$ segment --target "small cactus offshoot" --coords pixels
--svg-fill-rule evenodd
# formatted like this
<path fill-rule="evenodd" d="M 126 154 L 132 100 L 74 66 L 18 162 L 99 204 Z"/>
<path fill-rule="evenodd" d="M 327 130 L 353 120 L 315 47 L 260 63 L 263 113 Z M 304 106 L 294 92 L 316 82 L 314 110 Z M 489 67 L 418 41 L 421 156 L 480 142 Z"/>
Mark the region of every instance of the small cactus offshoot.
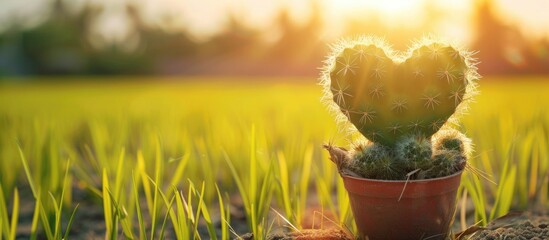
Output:
<path fill-rule="evenodd" d="M 352 157 L 349 166 L 351 171 L 352 171 L 363 177 L 377 179 L 394 179 L 399 178 L 400 173 L 399 169 L 401 166 L 388 147 L 375 143 L 368 143 L 365 145 L 359 145 L 355 151 L 351 153 Z"/>
<path fill-rule="evenodd" d="M 455 130 L 445 130 L 437 134 L 438 138 L 432 141 L 448 140 L 452 138 L 452 142 L 462 147 L 453 149 L 443 148 L 437 148 L 434 146 L 444 146 L 439 142 L 432 143 L 421 136 L 408 136 L 399 139 L 394 147 L 390 147 L 374 142 L 368 142 L 357 146 L 345 156 L 347 159 L 344 172 L 351 172 L 361 177 L 373 179 L 393 180 L 416 179 L 426 179 L 447 176 L 459 172 L 465 168 L 466 161 L 470 154 L 470 140 L 461 134 L 457 135 Z"/>
<path fill-rule="evenodd" d="M 423 178 L 433 178 L 451 175 L 452 174 L 464 169 L 467 158 L 463 153 L 456 150 L 442 150 L 444 151 L 439 151 L 433 156 L 432 163 L 432 167 L 419 173 L 424 175 Z"/>
<path fill-rule="evenodd" d="M 456 130 L 452 129 L 446 129 L 442 130 L 433 136 L 433 141 L 434 145 L 433 147 L 435 151 L 454 150 L 460 152 L 469 157 L 472 151 L 472 145 L 471 140 L 462 133 Z"/>
<path fill-rule="evenodd" d="M 402 138 L 398 141 L 395 147 L 395 151 L 397 159 L 403 162 L 408 163 L 408 168 L 413 170 L 418 169 L 426 169 L 430 165 L 431 161 L 432 151 L 432 147 L 431 142 L 422 136 L 417 136 L 411 135 Z"/>

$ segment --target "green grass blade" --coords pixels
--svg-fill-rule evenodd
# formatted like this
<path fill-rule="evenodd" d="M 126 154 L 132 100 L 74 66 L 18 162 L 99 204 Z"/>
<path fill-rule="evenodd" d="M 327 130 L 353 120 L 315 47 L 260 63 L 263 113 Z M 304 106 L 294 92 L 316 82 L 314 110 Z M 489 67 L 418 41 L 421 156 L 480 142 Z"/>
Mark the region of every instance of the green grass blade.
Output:
<path fill-rule="evenodd" d="M 226 216 L 226 215 L 231 213 L 229 212 L 227 207 L 227 212 L 224 205 L 224 201 L 219 189 L 219 188 L 216 182 L 215 186 L 218 198 L 221 226 L 221 239 L 224 240 L 228 240 L 229 238 L 229 230 L 227 225 L 229 224 L 228 220 Z"/>
<path fill-rule="evenodd" d="M 16 236 L 17 225 L 18 221 L 19 213 L 19 202 L 20 202 L 18 190 L 17 188 L 14 189 L 13 204 L 12 213 L 12 217 L 10 225 L 10 235 L 8 239 L 11 240 L 15 240 Z M 1 191 L 0 194 L 2 194 Z M 0 237 L 1 239 L 1 234 Z"/>
<path fill-rule="evenodd" d="M 36 200 L 39 204 L 40 210 L 40 219 L 43 226 L 43 228 L 46 234 L 47 239 L 55 239 L 54 234 L 52 231 L 50 222 L 49 221 L 48 215 L 44 206 L 40 199 L 41 199 L 41 192 L 39 189 L 38 195 L 38 199 Z"/>
<path fill-rule="evenodd" d="M 549 148 L 545 147 L 549 144 L 547 142 L 549 139 L 549 125 L 547 131 L 543 131 L 544 134 L 539 137 L 539 141 L 537 143 L 539 150 L 540 148 L 539 155 L 539 170 L 540 176 L 538 189 L 536 194 L 537 196 L 537 200 L 539 205 L 544 205 L 549 209 Z"/>
<path fill-rule="evenodd" d="M 48 192 L 49 196 L 52 201 L 54 208 L 55 213 L 54 238 L 59 238 L 59 227 L 61 219 L 61 210 L 57 201 L 51 192 Z"/>
<path fill-rule="evenodd" d="M 290 187 L 288 173 L 288 169 L 286 161 L 286 159 L 283 152 L 279 150 L 278 155 L 278 161 L 279 167 L 278 165 L 279 173 L 278 184 L 282 196 L 284 209 L 285 211 L 286 218 L 290 220 L 291 222 L 294 217 L 290 200 Z M 292 222 L 295 223 L 295 221 Z"/>
<path fill-rule="evenodd" d="M 540 145 L 536 144 L 532 146 L 532 155 L 530 163 L 530 175 L 529 182 L 528 195 L 528 199 L 533 199 L 537 196 L 534 195 L 537 193 L 537 189 L 539 174 L 540 160 L 539 155 L 540 157 Z"/>
<path fill-rule="evenodd" d="M 111 191 L 108 191 L 109 197 L 111 200 L 114 207 L 115 220 L 117 221 L 120 220 L 122 224 L 122 228 L 124 236 L 129 239 L 134 239 L 132 227 L 129 221 L 128 222 L 127 212 L 124 206 L 120 205 L 116 199 L 115 198 Z"/>
<path fill-rule="evenodd" d="M 72 224 L 74 220 L 74 217 L 79 206 L 79 204 L 77 204 L 73 210 L 72 213 L 69 218 L 63 239 L 68 239 L 69 234 L 70 232 L 71 227 L 72 229 Z"/>
<path fill-rule="evenodd" d="M 204 201 L 204 195 L 205 183 L 203 182 L 201 190 L 199 197 L 199 205 L 201 208 L 204 221 L 205 220 L 210 239 L 215 240 L 217 240 L 216 232 L 210 215 L 206 205 Z"/>
<path fill-rule="evenodd" d="M 250 160 L 249 167 L 250 165 L 249 172 L 250 176 L 249 183 L 249 196 L 251 201 L 255 201 L 257 198 L 257 186 L 258 182 L 257 167 L 256 146 L 256 144 L 255 125 L 252 125 L 250 141 Z"/>
<path fill-rule="evenodd" d="M 315 175 L 315 183 L 319 200 L 322 207 L 330 209 L 330 211 L 335 212 L 333 213 L 337 212 L 337 209 L 334 202 L 332 198 L 332 193 L 330 189 L 333 189 L 329 186 L 333 185 L 329 182 L 328 182 L 330 178 L 326 179 L 324 177 L 324 173 L 321 173 L 321 170 L 316 167 L 314 168 L 313 168 Z M 338 195 L 337 201 L 339 201 L 339 197 Z"/>
<path fill-rule="evenodd" d="M 55 198 L 51 192 L 48 192 L 50 197 L 51 198 L 54 205 L 55 211 L 55 221 L 54 234 L 55 238 L 60 238 L 61 232 L 61 219 L 62 215 L 63 205 L 65 194 L 65 190 L 66 190 L 65 186 L 67 186 L 69 177 L 70 161 L 67 161 L 65 172 L 62 184 L 61 195 L 59 203 Z"/>
<path fill-rule="evenodd" d="M 224 227 L 228 228 L 229 233 L 230 232 L 234 232 L 234 231 L 230 224 L 231 222 L 231 216 L 230 203 L 227 203 L 226 206 L 226 210 L 225 221 L 223 222 L 222 223 Z M 228 193 L 226 191 L 225 193 L 225 199 L 230 199 L 230 197 Z M 230 239 L 230 235 L 228 232 L 227 235 L 228 239 Z"/>
<path fill-rule="evenodd" d="M 162 186 L 162 178 L 164 170 L 163 165 L 163 161 L 162 146 L 159 138 L 157 138 L 156 143 L 155 162 L 155 184 L 159 185 L 157 186 Z"/>
<path fill-rule="evenodd" d="M 189 186 L 187 196 L 187 201 L 185 201 L 183 202 L 186 207 L 185 209 L 186 209 L 188 219 L 194 224 L 196 221 L 195 215 L 192 208 L 192 197 L 196 190 L 195 189 L 194 185 L 190 179 L 187 181 L 189 182 Z"/>
<path fill-rule="evenodd" d="M 180 223 L 177 218 L 177 216 L 172 207 L 174 202 L 176 198 L 176 195 L 172 196 L 171 200 L 168 200 L 167 196 L 160 190 L 159 186 L 155 183 L 153 179 L 149 178 L 149 180 L 153 185 L 158 193 L 164 202 L 165 205 L 167 209 L 167 213 L 165 214 L 168 214 L 171 220 L 174 225 L 174 227 L 178 226 Z"/>
<path fill-rule="evenodd" d="M 114 227 L 115 223 L 113 221 L 114 218 L 112 208 L 112 201 L 109 192 L 108 187 L 109 189 L 109 182 L 108 178 L 107 169 L 103 167 L 102 186 L 102 193 L 103 203 L 104 215 L 106 230 L 106 238 L 109 240 L 115 239 L 116 237 L 116 233 Z"/>
<path fill-rule="evenodd" d="M 310 144 L 305 150 L 301 175 L 300 174 L 299 193 L 299 211 L 304 211 L 306 208 L 308 188 L 309 184 L 311 169 L 313 154 L 313 148 Z M 297 219 L 298 228 L 299 227 L 301 226 L 301 219 Z M 302 216 L 302 212 L 297 215 Z"/>
<path fill-rule="evenodd" d="M 132 179 L 134 200 L 136 204 L 136 211 L 138 220 L 139 234 L 139 239 L 146 239 L 146 232 L 145 230 L 146 228 L 144 224 L 143 215 L 141 208 L 140 200 L 139 195 L 139 189 L 137 181 L 135 176 L 133 172 L 132 173 Z"/>
<path fill-rule="evenodd" d="M 250 199 L 248 196 L 240 178 L 240 176 L 236 170 L 230 158 L 227 153 L 223 151 L 224 160 L 225 160 L 236 184 L 243 201 L 244 207 L 245 207 L 247 212 L 249 212 L 251 207 L 250 206 Z"/>
<path fill-rule="evenodd" d="M 488 221 L 494 219 L 497 217 L 502 216 L 508 212 L 511 203 L 514 196 L 516 169 L 517 166 L 513 163 L 510 157 L 514 155 L 514 146 L 517 145 L 513 143 L 509 145 L 506 151 L 507 157 L 505 158 L 504 165 L 500 173 L 499 182 L 497 192 L 495 196 L 495 202 L 494 206 L 491 211 L 489 217 Z"/>
<path fill-rule="evenodd" d="M 172 220 L 177 239 L 184 239 L 184 237 L 188 237 L 189 235 L 188 225 L 187 224 L 185 210 L 186 209 L 183 204 L 184 198 L 182 195 L 174 185 L 173 187 L 174 195 L 176 203 L 176 218 Z"/>
<path fill-rule="evenodd" d="M 157 204 L 158 206 L 158 193 L 159 191 L 157 187 L 154 188 L 153 197 L 153 201 L 152 206 L 153 206 L 152 210 L 151 219 L 151 240 L 153 240 L 155 237 L 157 221 L 158 213 L 157 214 L 158 209 Z M 156 183 L 155 184 L 153 180 L 153 186 L 154 184 L 156 187 Z M 151 179 L 150 179 L 149 177 L 150 181 L 152 181 Z"/>
<path fill-rule="evenodd" d="M 123 172 L 124 166 L 125 154 L 125 150 L 123 147 L 120 152 L 120 153 L 116 170 L 115 184 L 114 187 L 114 199 L 115 199 L 119 200 L 121 196 L 120 197 L 120 193 L 122 185 L 122 180 L 125 176 Z"/>
<path fill-rule="evenodd" d="M 68 166 L 65 172 L 64 178 L 62 182 L 62 186 L 60 186 L 62 190 L 61 197 L 61 201 L 63 202 L 60 207 L 62 210 L 66 204 L 70 207 L 73 203 L 73 188 L 72 190 L 73 177 L 72 173 L 69 171 L 69 167 Z M 71 169 L 73 166 L 69 159 L 66 163 Z"/>
<path fill-rule="evenodd" d="M 0 237 L 1 239 L 3 235 L 6 239 L 9 239 L 10 230 L 9 225 L 9 220 L 7 207 L 7 203 L 4 197 L 4 193 L 1 181 L 0 183 Z"/>
<path fill-rule="evenodd" d="M 161 228 L 159 239 L 164 239 L 165 232 L 167 220 L 169 215 L 172 215 L 172 211 L 173 211 L 172 207 L 175 196 L 173 196 L 171 200 L 170 200 L 168 205 L 167 206 L 167 210 L 162 223 Z"/>
<path fill-rule="evenodd" d="M 157 136 L 155 147 L 155 157 L 154 161 L 155 167 L 155 174 L 153 184 L 156 186 L 162 185 L 162 175 L 163 169 L 162 152 L 160 140 Z M 158 187 L 156 187 L 153 193 L 152 216 L 151 223 L 152 221 L 151 234 L 151 238 L 154 238 L 154 236 L 156 229 L 158 214 L 158 197 L 160 190 Z M 145 185 L 146 180 L 144 180 L 143 183 Z"/>
<path fill-rule="evenodd" d="M 188 233 L 190 236 L 191 232 L 191 228 L 194 223 L 194 215 L 191 204 L 191 187 L 189 187 L 187 198 L 187 200 L 185 200 L 185 195 L 184 197 L 183 192 L 180 192 L 181 199 L 184 209 L 186 213 L 186 221 L 188 224 Z"/>
<path fill-rule="evenodd" d="M 255 236 L 257 232 L 257 224 L 255 216 L 254 203 L 253 205 L 254 200 L 250 199 L 242 182 L 239 175 L 231 161 L 227 153 L 223 151 L 224 158 L 228 165 L 234 180 L 236 184 L 242 199 L 249 227 L 251 228 L 254 235 Z"/>
<path fill-rule="evenodd" d="M 258 207 L 257 211 L 257 215 L 258 219 L 261 219 L 265 217 L 266 213 L 266 212 L 269 208 L 268 207 L 270 206 L 273 187 L 273 184 L 271 184 L 272 180 L 272 176 L 274 167 L 273 168 L 273 163 L 272 161 L 267 171 L 267 175 L 264 177 L 260 190 L 259 200 L 257 205 Z"/>
<path fill-rule="evenodd" d="M 516 174 L 516 166 L 512 166 L 509 172 L 503 173 L 499 184 L 498 191 L 493 209 L 491 211 L 489 220 L 492 220 L 507 214 L 511 206 L 513 200 L 514 194 Z"/>
<path fill-rule="evenodd" d="M 195 188 L 193 183 L 191 181 L 190 183 L 190 187 L 191 185 L 193 190 L 192 192 L 194 197 L 198 196 L 199 197 L 198 201 L 198 205 L 196 208 L 196 212 L 194 216 L 195 217 L 193 225 L 193 231 L 194 235 L 200 237 L 198 230 L 198 226 L 202 213 L 202 206 L 203 202 L 201 200 L 199 196 L 201 195 L 196 188 Z M 189 205 L 191 208 L 192 210 L 192 205 Z M 204 185 L 204 182 L 201 184 Z"/>
<path fill-rule="evenodd" d="M 190 156 L 190 151 L 189 151 L 185 153 L 185 154 L 182 158 L 178 163 L 176 169 L 172 178 L 169 186 L 177 186 L 178 183 L 181 182 L 181 177 L 182 179 L 183 174 L 191 155 Z"/>
<path fill-rule="evenodd" d="M 342 179 L 340 177 L 337 181 L 337 201 L 339 212 L 339 219 L 340 223 L 347 223 L 347 219 L 350 218 L 350 202 L 347 191 L 345 189 L 344 183 Z"/>
<path fill-rule="evenodd" d="M 475 221 L 478 222 L 480 221 L 482 226 L 486 226 L 488 219 L 486 215 L 486 204 L 483 195 L 484 190 L 477 177 L 475 176 L 468 175 L 468 177 L 463 179 L 463 183 L 471 197 L 472 200 L 475 207 Z"/>
<path fill-rule="evenodd" d="M 259 236 L 259 238 L 262 236 L 259 231 L 259 224 L 257 216 L 256 209 L 254 202 L 251 203 L 250 215 L 250 219 L 247 219 L 251 225 L 252 233 L 255 236 Z"/>
<path fill-rule="evenodd" d="M 3 216 L 0 216 L 0 240 L 2 240 L 4 237 L 5 232 L 4 232 L 3 228 L 4 230 L 4 225 L 6 221 L 6 220 L 3 219 Z M 5 211 L 1 209 L 1 206 L 0 207 L 0 215 L 5 212 Z M 1 199 L 0 201 L 0 205 L 3 205 L 1 202 Z M 0 195 L 3 195 L 3 193 L 0 193 Z"/>
<path fill-rule="evenodd" d="M 145 162 L 142 151 L 140 149 L 137 154 L 138 170 L 139 176 L 141 176 L 141 183 L 143 186 L 143 191 L 145 195 L 146 199 L 147 206 L 150 214 L 151 212 L 152 214 L 154 206 L 153 203 L 153 194 L 151 190 L 150 184 L 148 179 L 149 177 L 145 169 L 146 169 Z"/>
<path fill-rule="evenodd" d="M 31 235 L 30 239 L 33 240 L 37 239 L 37 233 L 38 225 L 40 214 L 41 208 L 40 201 L 35 201 L 35 206 L 32 220 L 31 227 Z"/>
<path fill-rule="evenodd" d="M 37 190 L 34 184 L 34 180 L 32 179 L 32 175 L 27 161 L 20 145 L 18 143 L 18 147 L 20 158 L 22 162 L 25 173 L 30 187 L 34 197 L 36 198 L 37 196 Z"/>
<path fill-rule="evenodd" d="M 47 214 L 43 204 L 41 202 L 41 195 L 39 191 L 35 186 L 34 183 L 29 166 L 24 154 L 20 145 L 18 143 L 18 149 L 21 161 L 30 187 L 34 197 L 37 202 L 39 202 L 40 216 L 41 221 L 44 227 L 44 230 L 48 239 L 54 239 L 54 235 L 51 231 L 51 225 L 49 222 Z"/>

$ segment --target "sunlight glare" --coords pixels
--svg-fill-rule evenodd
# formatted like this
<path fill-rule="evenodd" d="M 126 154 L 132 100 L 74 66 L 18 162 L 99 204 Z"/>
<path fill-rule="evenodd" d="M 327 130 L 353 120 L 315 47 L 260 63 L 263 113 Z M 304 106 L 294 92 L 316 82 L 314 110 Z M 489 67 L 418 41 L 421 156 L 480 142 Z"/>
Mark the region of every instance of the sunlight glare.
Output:
<path fill-rule="evenodd" d="M 376 0 L 372 1 L 354 0 L 326 0 L 329 6 L 346 11 L 359 11 L 370 10 L 385 16 L 395 16 L 399 14 L 404 13 L 408 11 L 416 11 L 418 7 L 423 4 L 423 0 Z"/>

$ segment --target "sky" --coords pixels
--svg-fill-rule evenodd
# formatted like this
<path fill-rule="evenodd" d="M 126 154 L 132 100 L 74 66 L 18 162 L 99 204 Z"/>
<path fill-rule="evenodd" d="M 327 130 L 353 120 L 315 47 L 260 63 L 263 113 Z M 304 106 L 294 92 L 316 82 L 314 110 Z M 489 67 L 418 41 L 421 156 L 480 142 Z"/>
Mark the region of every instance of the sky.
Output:
<path fill-rule="evenodd" d="M 231 13 L 241 19 L 250 27 L 265 29 L 273 28 L 272 21 L 281 7 L 288 7 L 292 18 L 299 22 L 306 20 L 310 14 L 310 0 L 154 0 L 91 0 L 106 5 L 105 10 L 95 28 L 99 32 L 114 38 L 122 38 L 130 33 L 125 20 L 121 13 L 127 2 L 134 2 L 143 7 L 146 18 L 151 22 L 160 22 L 160 15 L 169 14 L 174 20 L 168 28 L 179 29 L 183 28 L 189 31 L 198 39 L 206 39 L 222 29 Z M 443 11 L 444 23 L 441 28 L 443 34 L 461 41 L 467 41 L 470 37 L 469 32 L 472 6 L 476 0 L 317 0 L 317 4 L 323 9 L 326 27 L 325 37 L 330 38 L 341 34 L 343 27 L 343 20 L 347 18 L 359 18 L 369 14 L 374 14 L 381 17 L 390 25 L 415 25 L 424 17 L 422 10 L 427 2 L 433 3 Z M 549 0 L 494 0 L 497 12 L 509 23 L 519 25 L 520 29 L 529 35 L 537 37 L 549 37 Z M 7 19 L 14 15 L 22 17 L 28 25 L 39 23 L 45 17 L 42 13 L 50 0 L 0 0 L 0 30 L 8 25 Z M 85 0 L 70 0 L 71 7 L 78 8 Z"/>

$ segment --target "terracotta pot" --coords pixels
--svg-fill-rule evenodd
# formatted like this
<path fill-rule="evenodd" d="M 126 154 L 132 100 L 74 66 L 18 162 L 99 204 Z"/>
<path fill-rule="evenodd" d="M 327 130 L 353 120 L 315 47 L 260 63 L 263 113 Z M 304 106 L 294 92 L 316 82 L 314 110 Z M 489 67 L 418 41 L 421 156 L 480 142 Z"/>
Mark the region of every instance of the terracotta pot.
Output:
<path fill-rule="evenodd" d="M 443 239 L 447 237 L 456 207 L 455 203 L 462 172 L 445 177 L 433 179 L 407 181 L 390 181 L 359 178 L 342 175 L 345 187 L 348 192 L 353 213 L 360 234 L 359 238 L 372 240 L 381 239 Z"/>

